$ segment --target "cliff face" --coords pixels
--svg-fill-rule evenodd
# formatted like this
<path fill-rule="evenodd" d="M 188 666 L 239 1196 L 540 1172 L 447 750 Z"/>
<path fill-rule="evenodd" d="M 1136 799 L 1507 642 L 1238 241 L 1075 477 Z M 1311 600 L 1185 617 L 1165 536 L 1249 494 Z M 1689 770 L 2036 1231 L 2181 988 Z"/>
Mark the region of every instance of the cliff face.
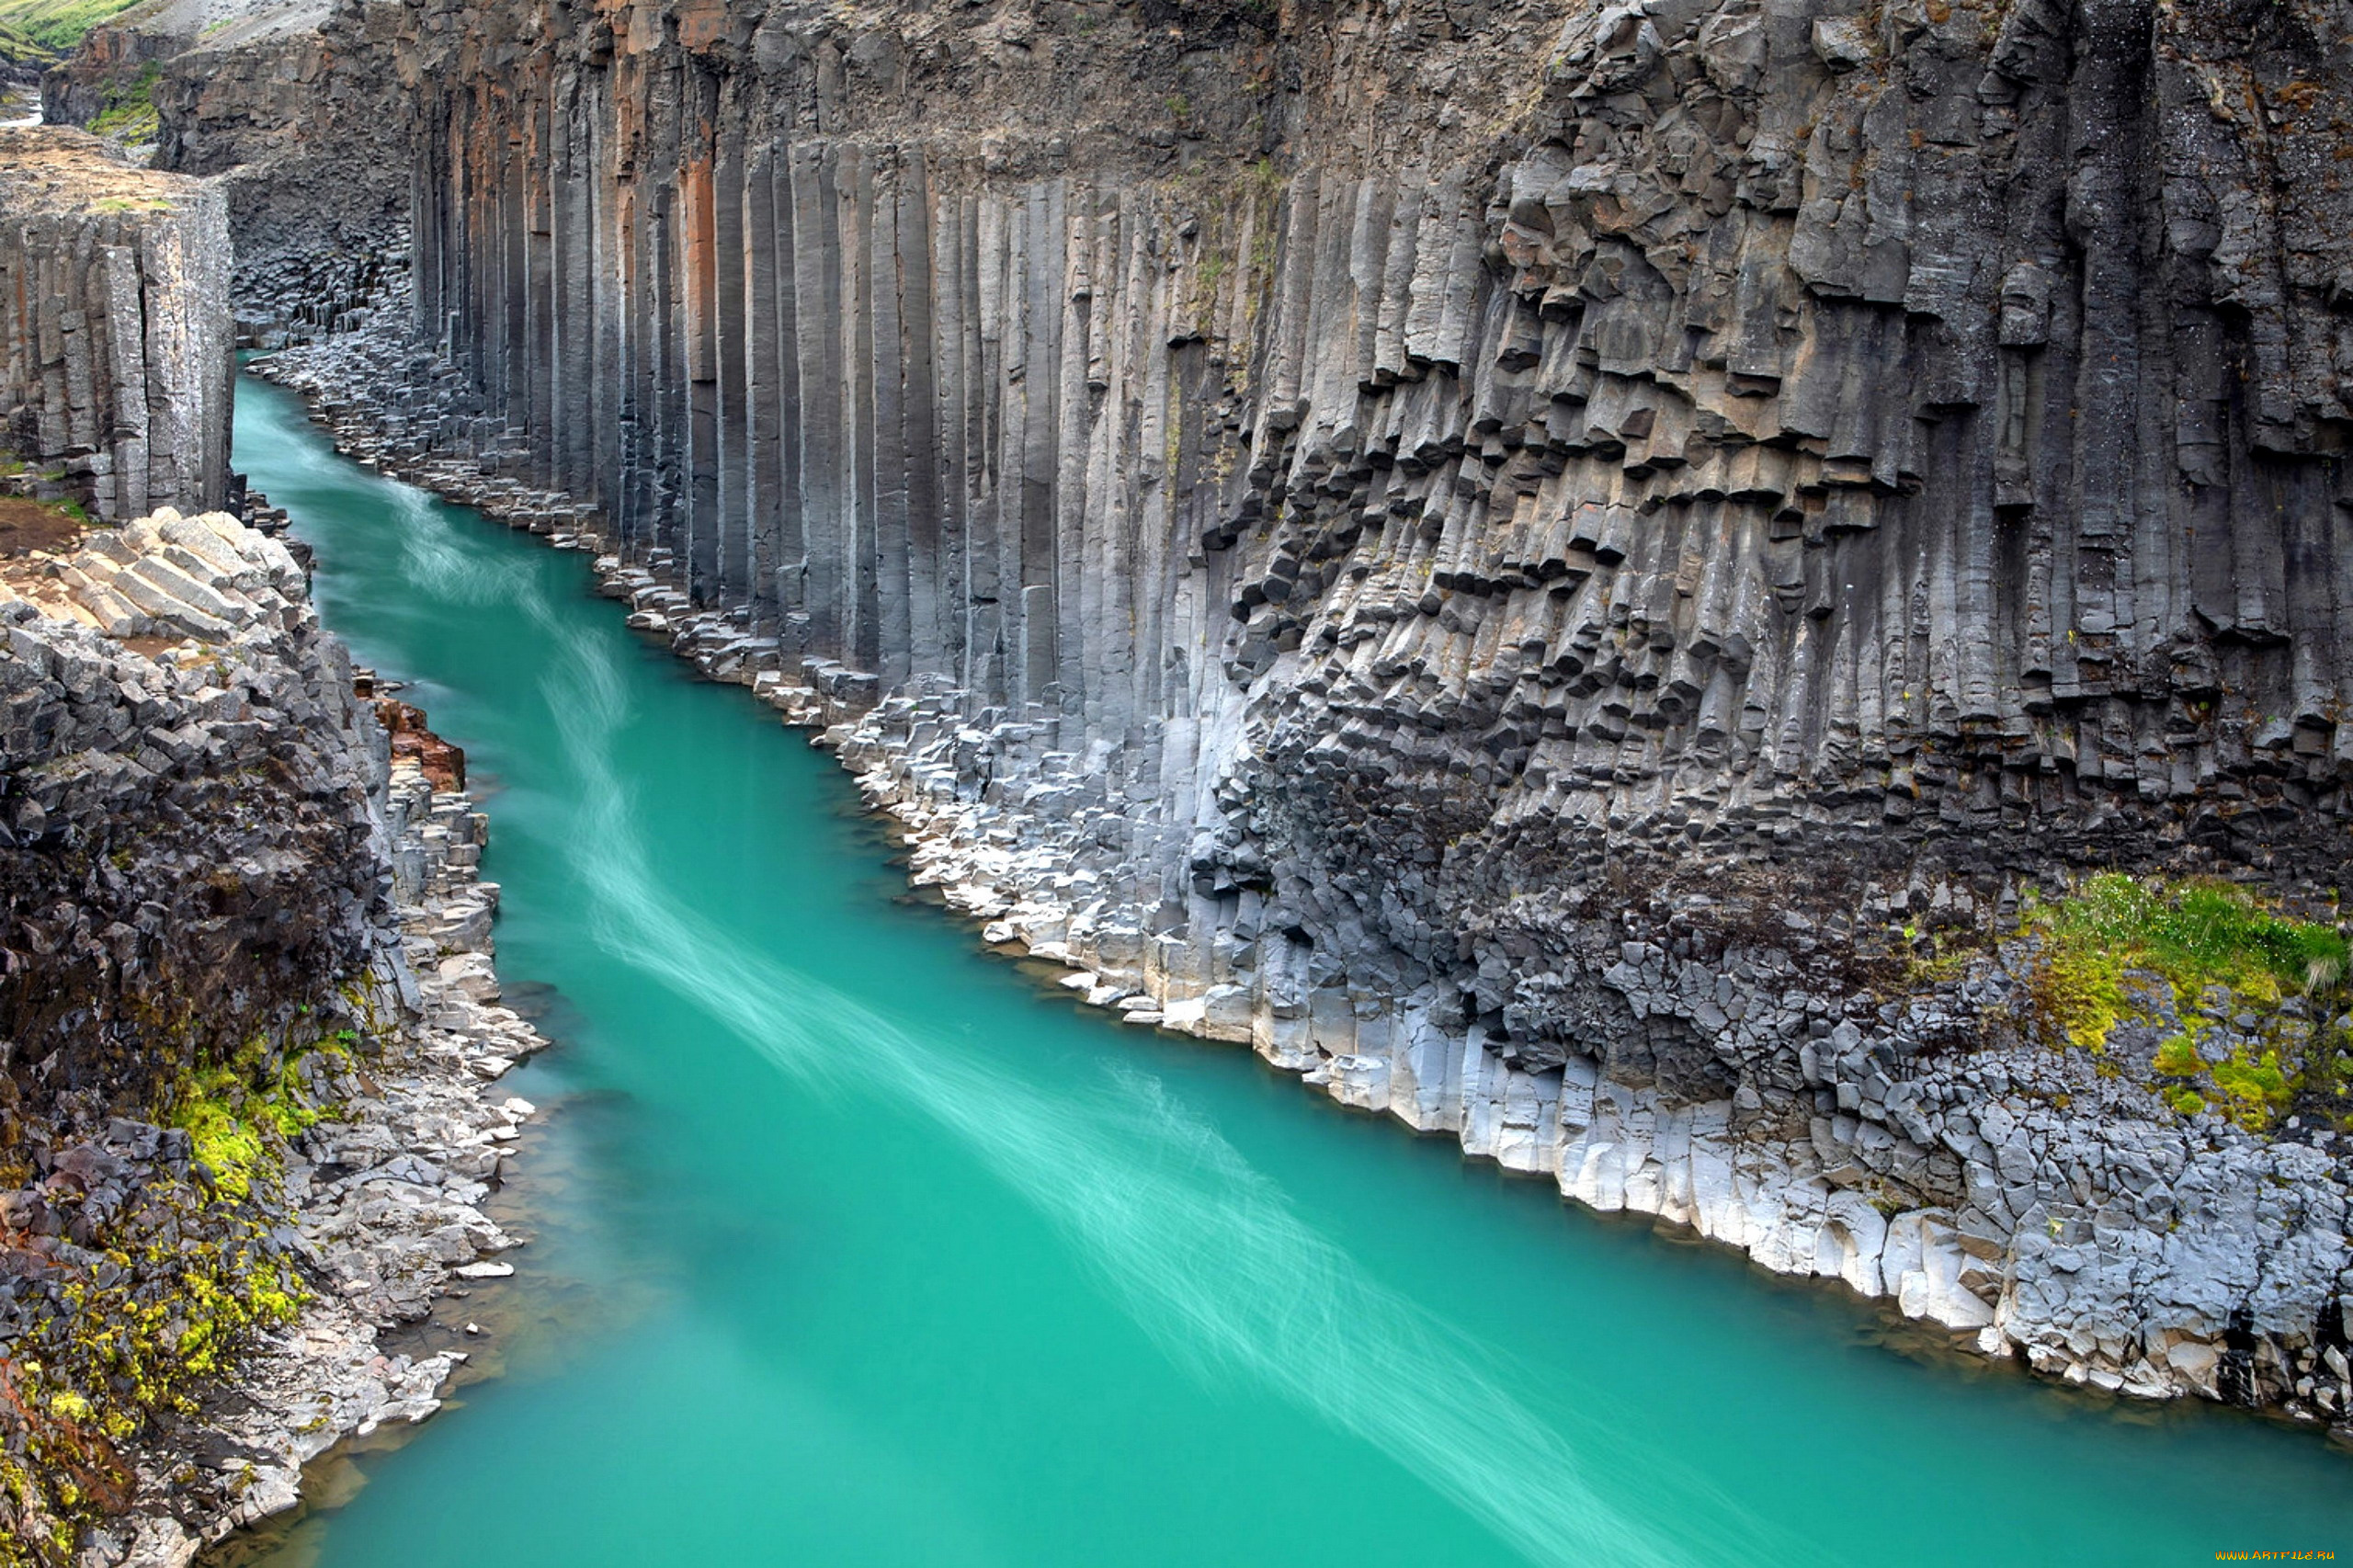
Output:
<path fill-rule="evenodd" d="M 2344 873 L 2353 557 L 2340 535 L 2353 291 L 2343 6 L 1650 5 L 1555 11 L 1409 2 L 1395 6 L 906 8 L 373 6 L 338 13 L 320 34 L 348 103 L 397 81 L 414 95 L 413 327 L 278 366 L 346 413 L 348 438 L 534 525 L 594 532 L 640 621 L 835 733 L 872 792 L 929 840 L 917 867 L 1004 937 L 1071 960 L 1133 1017 L 1244 1040 L 1347 1098 L 1558 1179 L 1574 1197 L 1682 1219 L 1777 1267 L 1836 1277 L 2056 1372 L 2341 1415 L 2345 1177 L 2328 1132 L 2262 1137 L 2165 1105 L 2151 1083 L 2160 1040 L 2202 1023 L 2163 1004 L 2094 1054 L 2036 1027 L 2032 952 L 2007 949 L 1942 980 L 1906 967 L 1936 933 L 1984 943 L 2018 911 L 2018 880 L 2095 866 L 2232 871 L 2321 907 Z M 172 132 L 192 156 L 215 129 L 193 99 Z"/>
<path fill-rule="evenodd" d="M 458 1357 L 390 1352 L 378 1331 L 422 1316 L 455 1269 L 513 1243 L 476 1208 L 527 1107 L 491 1087 L 539 1039 L 497 1000 L 487 956 L 494 890 L 475 882 L 483 822 L 461 795 L 435 790 L 408 754 L 436 755 L 412 732 L 389 747 L 340 643 L 320 626 L 296 555 L 231 516 L 163 509 L 104 528 L 66 504 L 7 492 L 58 487 L 10 467 L 0 488 L 0 1563 L 177 1568 L 235 1525 L 294 1505 L 302 1464 L 351 1433 L 431 1412 Z M 61 462 L 103 511 L 170 477 L 191 491 L 223 483 L 229 367 L 225 205 L 209 186 L 125 170 L 77 133 L 0 134 L 0 319 L 28 456 Z"/>
<path fill-rule="evenodd" d="M 213 0 L 208 27 L 165 60 L 152 92 L 163 119 L 157 165 L 214 177 L 226 201 L 236 258 L 232 286 L 243 341 L 263 347 L 351 323 L 383 286 L 386 267 L 399 267 L 410 165 L 407 85 L 396 73 L 335 68 L 348 55 L 373 58 L 402 7 L 376 6 L 345 15 L 331 42 L 320 27 L 328 8 L 311 0 Z"/>
<path fill-rule="evenodd" d="M 56 619 L 88 625 L 78 638 L 45 631 L 17 640 L 6 667 L 13 699 L 0 741 L 8 840 L 0 884 L 17 959 L 0 983 L 0 1029 L 11 1043 L 12 1102 L 47 1116 L 66 1101 L 103 1113 L 147 1109 L 199 1062 L 228 1059 L 248 1039 L 283 1036 L 367 970 L 381 939 L 381 847 L 371 842 L 370 785 L 381 788 L 383 765 L 349 694 L 348 659 L 308 620 L 301 574 L 282 547 L 241 528 L 168 515 L 94 539 L 50 577 L 18 578 L 19 620 L 46 603 Z M 150 659 L 108 641 L 152 637 L 278 642 L 279 659 Z"/>
<path fill-rule="evenodd" d="M 476 1208 L 526 1108 L 490 1086 L 538 1038 L 496 1001 L 486 956 L 493 892 L 474 883 L 483 820 L 389 749 L 286 548 L 221 513 L 187 518 L 166 510 L 51 552 L 0 560 L 0 1562 L 176 1568 L 233 1527 L 295 1505 L 302 1464 L 353 1432 L 430 1414 L 456 1358 L 382 1347 L 378 1331 L 424 1316 L 453 1269 L 513 1243 Z"/>
<path fill-rule="evenodd" d="M 224 206 L 218 192 L 195 181 L 106 162 L 95 139 L 69 131 L 0 131 L 0 443 L 34 468 L 57 472 L 96 515 L 124 520 L 166 506 L 196 512 L 222 504 L 227 491 L 231 364 L 227 310 L 230 256 Z"/>
<path fill-rule="evenodd" d="M 1246 10 L 1168 38 L 1120 6 L 1039 23 L 899 17 L 846 35 L 812 13 L 624 8 L 571 28 L 531 11 L 426 28 L 396 57 L 423 91 L 415 308 L 523 445 L 526 473 L 606 505 L 624 542 L 673 551 L 696 594 L 895 683 L 920 670 L 1014 708 L 1037 699 L 1115 743 L 1137 721 L 1247 699 L 1299 847 L 1328 847 L 1324 802 L 1353 788 L 1370 824 L 1437 804 L 1511 862 L 1569 855 L 1614 815 L 1612 844 L 1772 839 L 1787 825 L 1859 837 L 2086 835 L 2154 822 L 2256 846 L 2335 806 L 2348 556 L 2338 545 L 2348 203 L 2335 176 L 2347 78 L 2327 17 L 2039 6 L 1848 17 L 1705 8 L 1579 14 L 1554 38 L 1500 10 L 1474 24 L 1336 9 L 1277 34 Z M 1319 751 L 1337 715 L 1382 733 Z"/>
<path fill-rule="evenodd" d="M 185 50 L 192 40 L 186 35 L 126 25 L 102 25 L 91 28 L 66 59 L 40 74 L 40 122 L 52 126 L 86 126 L 129 93 L 135 93 L 143 68 Z"/>

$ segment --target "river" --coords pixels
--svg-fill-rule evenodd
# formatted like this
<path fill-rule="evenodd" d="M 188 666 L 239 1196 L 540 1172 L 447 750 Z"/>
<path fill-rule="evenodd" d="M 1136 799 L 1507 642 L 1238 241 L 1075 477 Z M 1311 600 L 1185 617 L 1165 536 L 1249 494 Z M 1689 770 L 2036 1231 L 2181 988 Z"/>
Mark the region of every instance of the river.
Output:
<path fill-rule="evenodd" d="M 497 966 L 513 999 L 537 1002 L 558 1048 L 508 1081 L 547 1112 L 521 1163 L 518 1275 L 441 1313 L 498 1370 L 397 1447 L 354 1455 L 258 1558 L 275 1568 L 637 1568 L 767 1564 L 833 1568 L 1259 1568 L 1263 1565 L 2186 1563 L 2244 1549 L 2353 1549 L 2353 1466 L 2318 1436 L 2212 1408 L 2144 1407 L 2057 1390 L 1929 1349 L 1840 1290 L 1774 1280 L 1727 1254 L 1564 1208 L 1555 1193 L 1310 1094 L 1242 1050 L 1160 1036 L 1083 1013 L 915 898 L 839 767 L 738 689 L 703 684 L 594 595 L 587 563 L 337 458 L 290 394 L 240 377 L 234 457 L 315 548 L 324 619 L 464 749 L 494 827 L 484 874 L 504 887 Z"/>

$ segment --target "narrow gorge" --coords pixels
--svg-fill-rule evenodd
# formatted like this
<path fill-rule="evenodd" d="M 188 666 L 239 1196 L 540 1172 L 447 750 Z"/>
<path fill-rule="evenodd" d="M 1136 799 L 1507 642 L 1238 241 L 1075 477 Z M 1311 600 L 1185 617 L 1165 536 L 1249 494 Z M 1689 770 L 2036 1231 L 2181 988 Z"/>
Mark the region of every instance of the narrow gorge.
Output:
<path fill-rule="evenodd" d="M 376 566 L 335 628 L 506 747 L 525 836 L 565 800 L 584 915 L 531 916 L 534 971 L 573 1003 L 599 983 L 550 954 L 591 946 L 806 1083 L 834 1083 L 794 1011 L 833 1008 L 871 1075 L 931 1081 L 1068 1144 L 1060 1182 L 1084 1191 L 1126 1167 L 1085 1111 L 995 1088 L 939 1051 L 953 1035 L 768 945 L 801 912 L 715 892 L 707 927 L 640 885 L 613 801 L 692 787 L 584 744 L 666 697 L 540 662 L 619 657 L 536 585 L 494 657 L 541 672 L 528 694 L 444 661 L 411 619 L 476 613 L 442 565 L 520 572 L 389 479 L 329 485 L 266 402 L 267 444 L 230 454 L 231 345 L 309 406 L 347 459 L 570 551 L 634 631 L 835 754 L 902 839 L 908 869 L 997 950 L 1130 1026 L 1223 1043 L 1602 1213 L 1629 1212 L 1853 1295 L 1949 1377 L 1983 1358 L 2110 1396 L 2245 1406 L 2352 1437 L 2353 987 L 2340 909 L 2353 809 L 2353 17 L 2342 3 L 1342 0 L 810 4 L 146 0 L 49 73 L 47 111 L 152 148 L 153 173 L 50 129 L 19 167 L 72 155 L 70 215 L 0 203 L 0 409 L 28 495 L 129 531 L 223 506 L 308 539 L 414 528 L 441 553 Z M 1538 1475 L 1594 1462 L 1551 1403 L 1428 1412 L 1411 1441 L 1312 1383 L 1296 1321 L 1201 1308 L 1194 1327 L 1470 1512 L 1517 1561 L 1800 1559 L 1821 1544 L 1773 1509 L 1681 1539 L 1649 1506 L 1697 1493 L 1618 1477 L 1582 1521 L 1502 1507 L 1422 1446 L 1449 1422 L 1523 1434 Z M 132 639 L 158 612 L 76 548 L 48 571 Z M 938 1130 L 1065 1227 L 1109 1245 L 988 1135 L 952 1116 Z M 413 956 L 496 1010 L 479 930 Z M 2186 1549 L 2327 1545 L 2344 1513 L 2304 1497 L 2296 1542 L 2167 1538 Z M 897 1541 L 909 1561 L 983 1560 L 981 1550 Z M 0 808 L 41 798 L 15 762 Z M 400 901 L 353 891 L 381 931 Z M 1340 1534 L 1283 1560 L 1343 1561 Z"/>

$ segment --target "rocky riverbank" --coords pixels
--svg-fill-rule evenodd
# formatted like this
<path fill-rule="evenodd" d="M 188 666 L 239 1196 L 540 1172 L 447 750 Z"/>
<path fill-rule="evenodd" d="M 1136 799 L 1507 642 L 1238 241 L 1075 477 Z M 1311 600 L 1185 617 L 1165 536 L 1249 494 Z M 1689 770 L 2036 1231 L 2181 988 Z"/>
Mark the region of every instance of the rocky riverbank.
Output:
<path fill-rule="evenodd" d="M 1386 992 L 1336 982 L 1349 960 L 1380 961 L 1379 941 L 1360 929 L 1348 946 L 1237 865 L 1236 841 L 1196 845 L 1185 872 L 1222 915 L 1187 928 L 1166 918 L 1151 795 L 1108 773 L 1085 730 L 1048 706 L 1014 712 L 931 676 L 896 687 L 829 660 L 788 657 L 749 615 L 699 608 L 665 550 L 618 551 L 597 509 L 529 483 L 528 442 L 474 411 L 460 373 L 415 354 L 394 324 L 278 356 L 265 372 L 307 393 L 353 455 L 571 548 L 596 551 L 604 590 L 711 676 L 749 686 L 795 723 L 822 727 L 874 805 L 898 818 L 916 845 L 913 869 L 1002 945 L 1069 966 L 1068 985 L 1130 1021 L 1243 1043 L 1347 1103 L 1460 1139 L 1468 1153 L 1555 1179 L 1567 1198 L 1687 1225 L 1778 1272 L 1833 1278 L 1954 1335 L 1955 1343 L 2071 1381 L 2155 1398 L 2196 1393 L 2342 1426 L 2347 1415 L 2347 1153 L 2325 1119 L 2254 1131 L 2220 1105 L 2190 1110 L 2159 1068 L 2168 1041 L 2194 1038 L 2202 1060 L 2233 1060 L 2343 1026 L 2293 1000 L 2255 1015 L 2229 992 L 2185 1001 L 2154 976 L 2127 977 L 2136 999 L 2093 1050 L 2045 1016 L 2052 938 L 2020 930 L 2023 886 L 1922 873 L 1859 881 L 1850 913 L 1822 919 L 1731 867 L 1712 886 L 1626 887 L 1602 951 L 1589 918 L 1562 922 L 1554 939 L 1577 960 L 1552 994 L 1532 994 L 1499 963 L 1492 1000 L 1438 982 Z M 1904 926 L 1938 961 L 1885 954 L 1875 933 Z M 1231 778 L 1221 808 L 1238 819 L 1253 801 Z"/>
<path fill-rule="evenodd" d="M 347 1437 L 430 1414 L 456 1358 L 395 1354 L 385 1340 L 455 1282 L 511 1273 L 494 1256 L 516 1244 L 479 1207 L 529 1106 L 497 1088 L 497 1078 L 543 1042 L 499 997 L 489 958 L 496 888 L 477 879 L 485 821 L 459 790 L 437 787 L 415 756 L 393 756 L 339 643 L 318 626 L 301 568 L 284 545 L 224 516 L 162 514 L 22 551 L 0 564 L 5 623 L 7 975 L 0 983 L 13 1047 L 0 1317 L 14 1562 L 179 1565 L 233 1528 L 296 1504 L 302 1464 Z"/>

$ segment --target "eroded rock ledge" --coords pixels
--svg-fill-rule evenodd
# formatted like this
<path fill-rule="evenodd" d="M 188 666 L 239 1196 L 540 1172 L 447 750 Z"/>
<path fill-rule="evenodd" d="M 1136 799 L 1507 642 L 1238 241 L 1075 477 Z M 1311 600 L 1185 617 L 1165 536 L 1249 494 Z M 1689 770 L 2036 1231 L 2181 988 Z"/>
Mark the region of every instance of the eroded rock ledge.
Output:
<path fill-rule="evenodd" d="M 0 937 L 9 1109 L 0 1147 L 0 1335 L 10 1561 L 177 1566 L 235 1527 L 295 1504 L 303 1463 L 347 1436 L 431 1413 L 454 1358 L 388 1353 L 381 1336 L 423 1315 L 454 1272 L 511 1273 L 482 1257 L 515 1244 L 478 1207 L 528 1107 L 494 1083 L 540 1040 L 498 1000 L 488 956 L 496 888 L 476 881 L 484 822 L 462 794 L 435 790 L 415 759 L 393 760 L 339 643 L 319 628 L 301 569 L 282 544 L 224 516 L 163 513 L 0 564 L 0 686 L 8 697 L 0 734 Z"/>

